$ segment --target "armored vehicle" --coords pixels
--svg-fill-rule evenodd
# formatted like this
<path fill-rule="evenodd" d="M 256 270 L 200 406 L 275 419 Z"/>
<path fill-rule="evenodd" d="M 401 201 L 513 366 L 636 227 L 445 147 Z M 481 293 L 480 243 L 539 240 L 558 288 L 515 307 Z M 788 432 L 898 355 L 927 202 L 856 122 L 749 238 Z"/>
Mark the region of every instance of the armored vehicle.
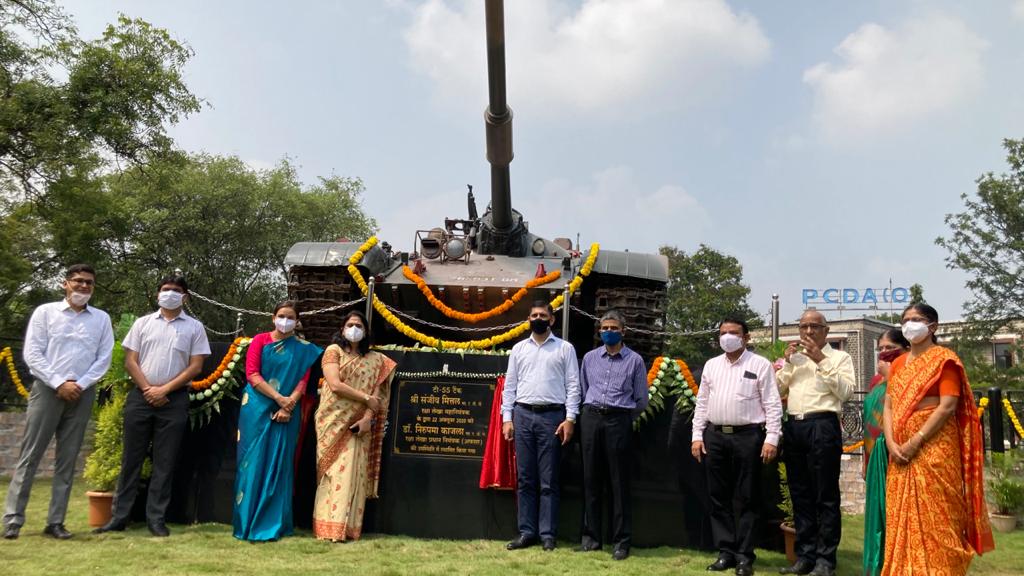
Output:
<path fill-rule="evenodd" d="M 512 160 L 512 112 L 506 101 L 503 1 L 486 0 L 486 17 L 489 105 L 485 112 L 486 156 L 491 168 L 490 202 L 482 216 L 478 215 L 473 190 L 469 189 L 467 218 L 447 218 L 441 226 L 411 232 L 412 245 L 404 252 L 401 245 L 382 242 L 367 250 L 357 265 L 362 277 L 374 280 L 373 297 L 378 298 L 405 324 L 424 334 L 450 341 L 464 341 L 492 336 L 525 319 L 533 300 L 551 301 L 577 274 L 590 253 L 567 238 L 546 239 L 531 232 L 523 215 L 512 207 L 509 165 Z M 601 246 L 591 271 L 558 315 L 571 308 L 568 336 L 581 355 L 597 343 L 594 318 L 613 308 L 623 313 L 627 323 L 627 343 L 649 361 L 661 351 L 665 312 L 668 275 L 667 259 L 661 255 L 611 250 Z M 289 297 L 297 301 L 301 312 L 338 306 L 363 296 L 348 270 L 349 258 L 359 250 L 362 242 L 333 242 L 299 242 L 290 249 L 285 262 L 289 269 Z M 306 338 L 323 345 L 336 333 L 345 308 L 302 317 Z M 438 301 L 450 310 L 472 315 L 498 308 L 532 280 L 544 276 L 554 279 L 531 289 L 512 306 L 504 305 L 501 313 L 469 321 L 441 313 Z M 409 338 L 378 316 L 371 321 L 376 343 L 413 343 Z"/>

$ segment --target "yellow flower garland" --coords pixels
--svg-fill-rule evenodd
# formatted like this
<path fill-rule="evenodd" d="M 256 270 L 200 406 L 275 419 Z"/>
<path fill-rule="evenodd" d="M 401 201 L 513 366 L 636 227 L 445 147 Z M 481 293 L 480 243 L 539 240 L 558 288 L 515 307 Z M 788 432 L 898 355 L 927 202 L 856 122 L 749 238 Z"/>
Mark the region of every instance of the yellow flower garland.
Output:
<path fill-rule="evenodd" d="M 978 403 L 977 410 L 979 419 L 987 408 L 990 400 L 987 396 L 982 396 Z"/>
<path fill-rule="evenodd" d="M 15 365 L 13 353 L 10 347 L 4 347 L 0 352 L 0 362 L 6 361 L 8 372 L 18 394 L 27 399 L 30 396 L 28 390 L 24 387 Z"/>
<path fill-rule="evenodd" d="M 488 349 L 520 336 L 529 330 L 529 322 L 525 322 L 501 334 L 488 338 L 466 341 L 448 341 L 426 335 L 407 325 L 389 311 L 381 300 L 373 298 L 373 307 L 384 319 L 402 334 L 427 346 L 442 349 Z M 348 271 L 365 297 L 368 293 L 368 286 L 357 266 L 366 252 L 377 243 L 377 237 L 371 237 L 350 257 Z M 582 283 L 584 277 L 588 276 L 591 272 L 599 252 L 599 244 L 595 243 L 591 245 L 590 252 L 579 273 L 568 285 L 570 295 L 576 291 Z M 550 301 L 551 308 L 559 308 L 564 302 L 564 296 L 560 294 Z"/>
<path fill-rule="evenodd" d="M 1003 405 L 1009 418 L 1014 426 L 1019 437 L 1024 437 L 1024 428 L 1022 425 L 1009 400 L 1005 396 L 1002 400 Z"/>
<path fill-rule="evenodd" d="M 497 306 L 489 310 L 477 313 L 467 313 L 455 310 L 449 307 L 437 298 L 424 279 L 411 270 L 408 266 L 403 266 L 403 274 L 406 278 L 415 283 L 421 292 L 436 310 L 441 312 L 447 317 L 467 322 L 474 323 L 500 315 L 509 310 L 527 294 L 529 289 L 555 281 L 561 277 L 561 271 L 555 271 L 542 277 L 532 279 L 509 298 Z"/>

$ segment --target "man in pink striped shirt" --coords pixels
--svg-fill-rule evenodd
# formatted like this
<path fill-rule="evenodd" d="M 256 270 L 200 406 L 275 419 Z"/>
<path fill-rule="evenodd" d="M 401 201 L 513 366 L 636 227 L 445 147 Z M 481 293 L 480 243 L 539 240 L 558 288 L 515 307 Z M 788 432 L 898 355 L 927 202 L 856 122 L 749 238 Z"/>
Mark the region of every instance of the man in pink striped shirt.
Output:
<path fill-rule="evenodd" d="M 782 407 L 772 364 L 765 358 L 748 351 L 749 330 L 745 321 L 738 318 L 727 318 L 720 323 L 720 346 L 724 353 L 708 361 L 703 371 L 694 414 L 691 451 L 695 459 L 704 463 L 711 506 L 710 516 L 713 540 L 719 551 L 718 559 L 706 568 L 710 571 L 722 571 L 735 567 L 736 576 L 753 575 L 755 526 L 757 522 L 759 499 L 758 482 L 762 463 L 769 463 L 775 458 L 781 434 Z M 733 512 L 734 498 L 740 509 L 738 521 Z"/>

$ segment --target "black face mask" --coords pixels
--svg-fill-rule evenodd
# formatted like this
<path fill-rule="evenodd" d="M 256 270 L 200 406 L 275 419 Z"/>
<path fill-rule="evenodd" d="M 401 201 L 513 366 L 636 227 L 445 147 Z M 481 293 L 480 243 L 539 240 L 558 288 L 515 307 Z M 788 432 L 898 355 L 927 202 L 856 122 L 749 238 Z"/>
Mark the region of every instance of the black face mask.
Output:
<path fill-rule="evenodd" d="M 545 333 L 549 330 L 550 326 L 550 322 L 545 319 L 538 318 L 530 320 L 530 325 L 532 332 L 539 335 Z"/>

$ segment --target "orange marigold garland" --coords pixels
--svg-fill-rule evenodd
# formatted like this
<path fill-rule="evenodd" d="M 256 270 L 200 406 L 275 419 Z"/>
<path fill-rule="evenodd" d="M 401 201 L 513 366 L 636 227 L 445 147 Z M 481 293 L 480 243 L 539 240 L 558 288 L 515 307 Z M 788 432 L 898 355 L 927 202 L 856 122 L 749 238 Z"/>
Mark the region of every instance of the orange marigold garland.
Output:
<path fill-rule="evenodd" d="M 557 270 L 539 278 L 532 279 L 523 287 L 518 290 L 509 298 L 497 306 L 489 310 L 477 313 L 466 313 L 452 309 L 437 298 L 424 279 L 407 266 L 403 266 L 402 270 L 405 277 L 416 284 L 421 292 L 433 306 L 447 317 L 471 323 L 475 323 L 498 316 L 506 312 L 528 294 L 528 290 L 557 280 L 561 277 L 561 271 Z"/>
<path fill-rule="evenodd" d="M 684 413 L 691 412 L 695 406 L 698 385 L 684 360 L 662 356 L 655 358 L 647 375 L 649 394 L 649 405 L 634 423 L 634 429 L 663 409 L 666 400 L 674 396 L 676 409 Z"/>
<path fill-rule="evenodd" d="M 244 368 L 244 354 L 250 343 L 252 338 L 240 337 L 235 339 L 216 369 L 208 376 L 199 380 L 195 380 L 191 383 L 189 397 L 191 404 L 189 411 L 190 421 L 193 427 L 201 426 L 208 422 L 212 417 L 213 412 L 220 412 L 219 402 L 225 396 L 236 398 L 231 391 L 245 381 Z"/>

